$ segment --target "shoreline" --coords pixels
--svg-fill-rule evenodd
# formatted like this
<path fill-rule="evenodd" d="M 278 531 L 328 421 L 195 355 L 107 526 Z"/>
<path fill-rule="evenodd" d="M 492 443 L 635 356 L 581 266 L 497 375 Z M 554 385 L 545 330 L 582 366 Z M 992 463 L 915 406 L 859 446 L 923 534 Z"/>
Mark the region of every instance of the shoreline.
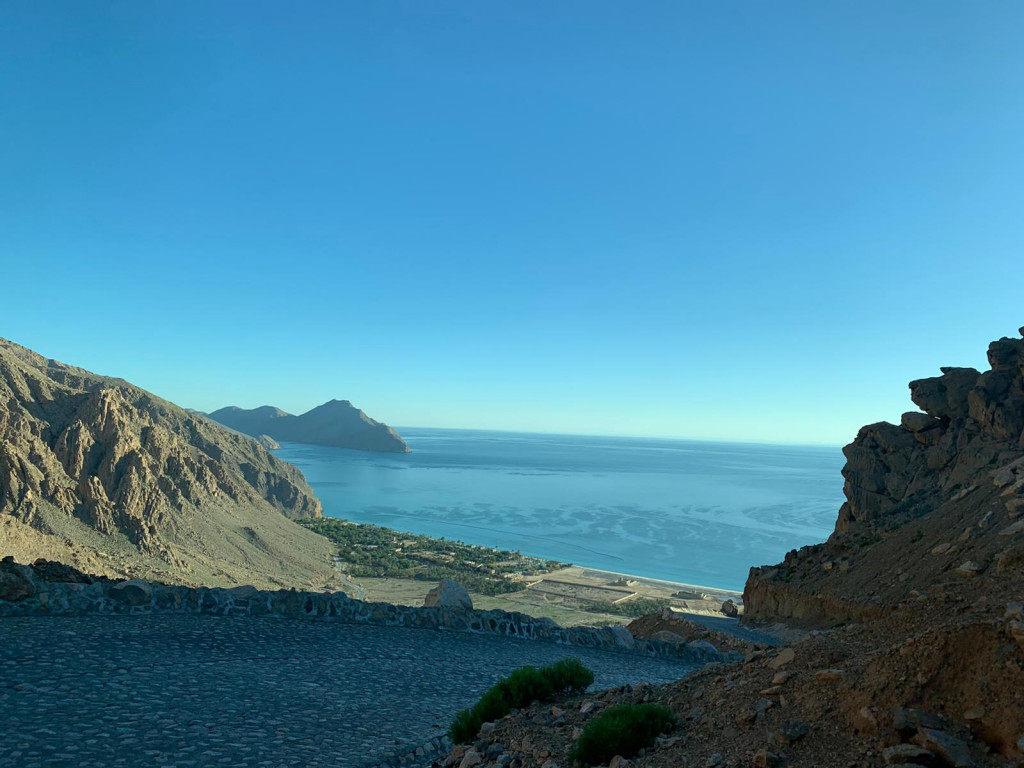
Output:
<path fill-rule="evenodd" d="M 842 497 L 825 495 L 825 476 L 842 465 L 792 445 L 690 441 L 685 453 L 654 451 L 625 455 L 602 445 L 620 448 L 638 437 L 571 435 L 416 427 L 407 436 L 415 459 L 284 442 L 277 456 L 304 471 L 328 518 L 388 528 L 412 535 L 467 542 L 493 550 L 517 552 L 532 559 L 557 560 L 610 579 L 623 578 L 653 588 L 700 592 L 738 600 L 753 565 L 778 561 L 786 551 L 828 538 Z M 806 472 L 807 480 L 798 486 L 786 481 L 770 503 L 753 494 L 762 480 L 775 482 L 775 466 Z M 707 473 L 707 482 L 691 487 L 687 468 Z M 752 475 L 737 488 L 729 479 L 739 466 Z M 658 475 L 652 486 L 644 478 L 653 471 Z M 558 437 L 575 438 L 579 443 L 559 442 Z M 738 545 L 730 540 L 739 534 L 744 540 Z"/>
<path fill-rule="evenodd" d="M 714 595 L 722 595 L 737 602 L 742 602 L 742 590 L 738 590 L 660 579 L 621 572 L 610 571 L 572 563 L 569 568 L 582 570 L 585 574 L 593 574 L 597 577 L 613 577 L 624 578 L 642 584 L 649 584 L 653 586 L 678 587 L 688 590 L 696 591 Z"/>
<path fill-rule="evenodd" d="M 562 625 L 603 623 L 621 625 L 641 616 L 666 611 L 698 615 L 736 618 L 743 610 L 742 595 L 739 591 L 643 576 L 538 558 L 499 548 L 476 545 L 405 532 L 372 524 L 329 518 L 302 521 L 303 526 L 328 538 L 335 546 L 334 564 L 349 594 L 360 599 L 397 605 L 422 606 L 429 590 L 443 578 L 459 582 L 471 595 L 475 604 L 552 619 Z M 736 610 L 725 606 L 728 601 Z"/>
<path fill-rule="evenodd" d="M 519 576 L 525 583 L 566 579 L 603 588 L 624 588 L 639 587 L 660 592 L 668 590 L 681 593 L 693 593 L 690 597 L 680 599 L 697 599 L 699 594 L 722 600 L 729 599 L 742 605 L 742 591 L 721 587 L 658 578 L 621 571 L 614 571 L 569 561 L 553 560 L 518 551 L 514 553 L 517 558 L 538 563 L 558 564 L 560 568 L 530 576 L 514 569 L 497 567 L 498 572 L 504 577 Z M 325 516 L 320 520 L 337 522 L 345 526 L 377 531 L 399 536 L 407 536 L 427 540 L 434 546 L 443 548 L 454 544 L 472 550 L 484 551 L 494 554 L 504 554 L 510 551 L 498 547 L 469 543 L 458 540 L 413 533 L 372 523 L 358 522 L 346 519 Z M 345 558 L 336 553 L 334 560 L 335 567 L 344 575 Z"/>
<path fill-rule="evenodd" d="M 542 562 L 557 562 L 564 566 L 559 572 L 577 571 L 576 576 L 590 580 L 607 578 L 611 580 L 622 579 L 656 589 L 674 588 L 675 591 L 693 591 L 722 597 L 741 604 L 743 591 L 729 588 L 660 578 L 623 571 L 615 571 L 571 561 L 554 560 L 528 552 L 516 550 L 516 554 L 525 559 Z M 438 545 L 454 543 L 467 547 L 495 553 L 501 553 L 512 551 L 500 547 L 471 543 L 456 539 L 417 533 L 375 523 L 361 522 L 339 517 L 325 515 L 320 519 L 335 521 L 349 526 L 390 531 L 399 535 L 426 538 Z M 549 579 L 555 572 L 544 575 Z M 336 562 L 337 566 L 341 566 L 341 562 Z"/>

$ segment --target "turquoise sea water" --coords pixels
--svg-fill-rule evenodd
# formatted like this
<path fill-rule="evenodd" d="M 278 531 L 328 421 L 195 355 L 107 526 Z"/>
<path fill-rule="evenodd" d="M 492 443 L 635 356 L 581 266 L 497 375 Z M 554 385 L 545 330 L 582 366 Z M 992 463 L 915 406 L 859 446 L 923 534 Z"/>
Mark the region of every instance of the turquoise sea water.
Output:
<path fill-rule="evenodd" d="M 831 533 L 842 498 L 841 449 L 654 439 L 547 435 L 480 431 L 407 428 L 399 430 L 414 452 L 410 454 L 380 454 L 301 444 L 284 444 L 276 454 L 300 468 L 324 504 L 324 515 L 521 552 L 597 568 L 721 588 L 741 589 L 750 566 L 778 562 L 789 549 L 824 540 Z"/>

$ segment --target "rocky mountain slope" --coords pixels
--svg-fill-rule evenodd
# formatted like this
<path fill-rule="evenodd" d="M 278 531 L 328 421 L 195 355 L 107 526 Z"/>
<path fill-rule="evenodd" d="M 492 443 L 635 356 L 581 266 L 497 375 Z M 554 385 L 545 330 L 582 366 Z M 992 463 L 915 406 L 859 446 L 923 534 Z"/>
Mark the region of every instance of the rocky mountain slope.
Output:
<path fill-rule="evenodd" d="M 910 382 L 911 398 L 923 411 L 905 413 L 899 425 L 880 423 L 865 426 L 844 452 L 848 460 L 844 470 L 846 503 L 842 506 L 833 535 L 826 543 L 790 552 L 780 565 L 752 569 L 745 591 L 746 620 L 786 620 L 827 627 L 843 621 L 885 616 L 907 599 L 943 591 L 980 599 L 986 595 L 1020 593 L 1024 564 L 1024 339 L 1004 338 L 991 344 L 987 353 L 991 369 L 983 373 L 970 368 L 942 368 L 942 376 Z"/>
<path fill-rule="evenodd" d="M 183 583 L 291 585 L 322 584 L 333 579 L 330 543 L 287 519 L 321 516 L 320 504 L 298 470 L 272 456 L 254 440 L 233 433 L 130 384 L 47 359 L 19 345 L 0 339 L 0 553 L 25 561 L 44 556 L 97 573 L 139 576 Z"/>
<path fill-rule="evenodd" d="M 247 410 L 231 406 L 207 414 L 208 418 L 245 434 L 257 437 L 263 435 L 282 441 L 332 446 L 358 450 L 399 453 L 411 451 L 403 440 L 392 428 L 369 417 L 346 400 L 332 400 L 296 417 L 270 405 Z"/>

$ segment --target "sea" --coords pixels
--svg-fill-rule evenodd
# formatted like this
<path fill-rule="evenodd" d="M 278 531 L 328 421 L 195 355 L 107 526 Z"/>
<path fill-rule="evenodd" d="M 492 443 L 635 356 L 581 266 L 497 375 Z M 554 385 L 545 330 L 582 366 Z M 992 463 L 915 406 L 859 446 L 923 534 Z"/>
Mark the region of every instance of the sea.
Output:
<path fill-rule="evenodd" d="M 325 516 L 509 550 L 597 569 L 722 589 L 742 590 L 750 567 L 778 562 L 788 550 L 823 541 L 831 534 L 843 496 L 840 470 L 844 461 L 840 448 L 644 438 L 578 436 L 447 429 L 405 428 L 398 430 L 413 451 L 408 454 L 375 453 L 284 442 L 276 455 L 300 468 L 323 503 Z"/>

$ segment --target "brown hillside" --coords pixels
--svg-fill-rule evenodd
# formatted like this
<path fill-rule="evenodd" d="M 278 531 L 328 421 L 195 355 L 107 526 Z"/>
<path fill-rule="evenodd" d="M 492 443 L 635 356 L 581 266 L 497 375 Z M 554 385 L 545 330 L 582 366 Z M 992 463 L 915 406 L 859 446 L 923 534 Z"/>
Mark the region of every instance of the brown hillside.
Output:
<path fill-rule="evenodd" d="M 100 376 L 43 357 L 19 345 L 0 339 L 0 553 L 23 561 L 41 557 L 63 561 L 96 572 L 193 583 L 222 584 L 306 585 L 331 580 L 330 545 L 286 518 L 320 517 L 320 504 L 298 470 L 272 456 L 255 441 L 222 428 L 122 380 Z"/>

